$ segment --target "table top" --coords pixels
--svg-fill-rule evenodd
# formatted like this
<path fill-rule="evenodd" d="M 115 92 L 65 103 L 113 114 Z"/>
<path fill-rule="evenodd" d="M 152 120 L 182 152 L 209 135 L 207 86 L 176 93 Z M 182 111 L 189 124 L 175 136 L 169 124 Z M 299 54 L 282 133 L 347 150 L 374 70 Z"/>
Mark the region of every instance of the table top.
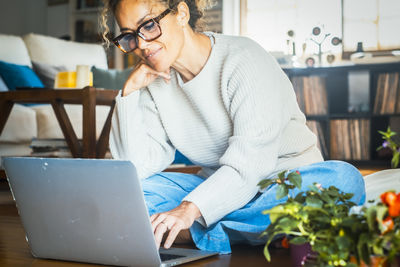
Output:
<path fill-rule="evenodd" d="M 61 261 L 38 259 L 33 257 L 30 252 L 19 216 L 6 182 L 0 180 L 0 266 L 91 266 L 102 266 L 98 265 Z M 290 261 L 288 251 L 283 249 L 272 249 L 272 262 L 268 263 L 263 255 L 263 246 L 235 245 L 233 248 L 233 253 L 229 255 L 223 255 L 215 256 L 205 259 L 185 264 L 182 266 L 207 266 L 211 267 L 232 266 L 275 266 L 279 267 L 286 266 L 290 266 Z"/>
<path fill-rule="evenodd" d="M 85 95 L 90 94 L 95 95 L 96 103 L 99 105 L 109 105 L 114 99 L 119 92 L 119 90 L 115 90 L 105 89 L 90 87 L 86 87 L 81 89 L 66 89 L 30 88 L 23 88 L 13 91 L 0 92 L 0 99 L 4 101 L 11 101 L 15 103 L 19 103 L 20 102 L 24 103 L 28 102 L 33 103 L 49 103 L 55 99 L 61 100 L 67 104 L 82 104 Z"/>

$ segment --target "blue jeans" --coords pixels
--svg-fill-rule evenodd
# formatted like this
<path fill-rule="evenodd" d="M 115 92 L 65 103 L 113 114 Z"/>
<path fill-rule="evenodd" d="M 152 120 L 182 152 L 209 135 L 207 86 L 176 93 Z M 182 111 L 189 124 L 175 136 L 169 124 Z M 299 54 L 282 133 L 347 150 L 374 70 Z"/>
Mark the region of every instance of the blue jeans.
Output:
<path fill-rule="evenodd" d="M 286 199 L 276 200 L 276 186 L 272 186 L 262 193 L 258 193 L 248 204 L 241 208 L 228 214 L 216 223 L 206 228 L 197 222 L 194 223 L 190 229 L 191 236 L 196 246 L 201 250 L 216 251 L 225 254 L 231 252 L 231 244 L 240 243 L 246 243 L 254 245 L 264 244 L 265 240 L 259 238 L 260 233 L 264 231 L 270 223 L 269 216 L 261 214 L 263 210 L 269 209 L 287 200 Z M 152 176 L 142 181 L 142 185 L 146 202 L 150 215 L 170 210 L 178 206 L 183 198 L 205 180 L 201 177 L 191 174 L 163 172 Z M 363 178 L 359 171 L 353 166 L 343 161 L 324 161 L 297 168 L 296 170 L 300 171 L 302 178 L 302 191 L 307 190 L 308 186 L 316 182 L 320 184 L 324 187 L 335 186 L 345 192 L 354 194 L 352 201 L 359 205 L 363 204 L 365 200 L 365 187 Z"/>

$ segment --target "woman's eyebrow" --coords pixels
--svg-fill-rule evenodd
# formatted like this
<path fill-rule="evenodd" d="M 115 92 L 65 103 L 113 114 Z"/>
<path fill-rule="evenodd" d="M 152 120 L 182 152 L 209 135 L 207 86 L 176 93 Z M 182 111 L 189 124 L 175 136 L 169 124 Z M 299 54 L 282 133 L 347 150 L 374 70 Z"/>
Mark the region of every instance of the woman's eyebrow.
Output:
<path fill-rule="evenodd" d="M 144 15 L 142 18 L 137 21 L 136 25 L 140 25 L 144 22 L 145 18 L 151 14 L 152 13 L 147 13 L 149 14 Z M 121 33 L 123 31 L 134 31 L 133 29 L 129 28 L 122 28 L 120 29 Z"/>

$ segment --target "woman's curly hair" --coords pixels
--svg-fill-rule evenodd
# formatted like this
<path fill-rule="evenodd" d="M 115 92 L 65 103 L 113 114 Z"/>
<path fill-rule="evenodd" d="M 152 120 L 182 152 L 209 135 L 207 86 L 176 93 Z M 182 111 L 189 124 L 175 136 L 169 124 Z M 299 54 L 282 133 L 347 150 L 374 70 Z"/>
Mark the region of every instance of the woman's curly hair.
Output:
<path fill-rule="evenodd" d="M 154 2 L 158 2 L 163 4 L 167 7 L 175 11 L 177 6 L 181 2 L 185 2 L 188 6 L 190 11 L 190 15 L 189 24 L 193 30 L 197 31 L 202 30 L 203 25 L 201 20 L 203 16 L 204 10 L 212 6 L 214 2 L 213 0 L 153 0 Z M 115 14 L 116 9 L 118 5 L 121 0 L 103 0 L 104 4 L 104 8 L 102 10 L 100 18 L 100 23 L 102 30 L 102 35 L 104 40 L 107 47 L 110 45 L 110 38 L 111 40 L 109 25 L 108 27 L 108 22 L 111 15 Z"/>

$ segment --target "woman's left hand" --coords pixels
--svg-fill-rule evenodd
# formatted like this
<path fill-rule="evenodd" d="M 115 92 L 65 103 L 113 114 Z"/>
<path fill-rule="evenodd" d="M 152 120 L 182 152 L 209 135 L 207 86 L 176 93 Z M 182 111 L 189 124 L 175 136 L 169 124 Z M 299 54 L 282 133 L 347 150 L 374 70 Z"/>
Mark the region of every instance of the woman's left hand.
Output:
<path fill-rule="evenodd" d="M 163 237 L 165 233 L 169 231 L 168 237 L 164 243 L 164 247 L 167 249 L 170 248 L 173 243 L 181 230 L 188 229 L 191 227 L 195 220 L 201 216 L 200 210 L 198 208 L 194 203 L 190 202 L 184 201 L 179 206 L 172 210 L 166 212 L 155 214 L 150 217 L 154 234 L 156 240 L 157 248 L 159 248 Z"/>

